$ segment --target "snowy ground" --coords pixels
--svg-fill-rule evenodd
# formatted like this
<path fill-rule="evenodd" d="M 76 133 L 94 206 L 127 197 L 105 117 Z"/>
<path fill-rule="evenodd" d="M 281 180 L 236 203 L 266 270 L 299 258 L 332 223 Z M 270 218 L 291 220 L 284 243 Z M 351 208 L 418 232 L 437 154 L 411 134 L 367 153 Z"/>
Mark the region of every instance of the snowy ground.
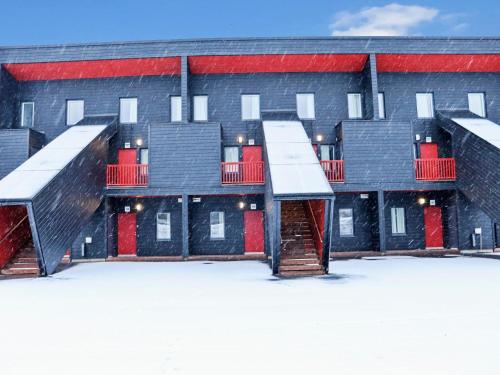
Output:
<path fill-rule="evenodd" d="M 329 277 L 283 280 L 272 277 L 267 266 L 259 262 L 185 263 L 98 263 L 77 265 L 49 278 L 0 281 L 0 374 L 5 375 L 144 374 L 309 374 L 318 369 L 327 374 L 420 374 L 478 374 L 500 374 L 500 264 L 498 260 L 461 257 L 445 259 L 402 258 L 340 261 L 331 263 L 334 274 Z"/>

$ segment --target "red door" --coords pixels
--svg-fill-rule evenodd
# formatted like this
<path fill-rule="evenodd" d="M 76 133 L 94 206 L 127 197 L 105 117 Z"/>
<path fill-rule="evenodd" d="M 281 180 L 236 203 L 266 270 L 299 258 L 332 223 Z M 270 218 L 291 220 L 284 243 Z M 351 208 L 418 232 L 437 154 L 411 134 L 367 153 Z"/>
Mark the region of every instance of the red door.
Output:
<path fill-rule="evenodd" d="M 137 150 L 135 149 L 119 149 L 118 152 L 118 164 L 122 165 L 126 164 L 127 165 L 133 164 L 137 164 Z"/>
<path fill-rule="evenodd" d="M 420 158 L 423 159 L 437 159 L 438 157 L 438 145 L 435 143 L 424 143 L 420 144 Z"/>
<path fill-rule="evenodd" d="M 243 164 L 243 181 L 250 183 L 255 182 L 259 182 L 263 181 L 263 166 L 261 162 L 262 160 L 262 146 L 243 146 L 242 149 L 242 156 L 243 162 L 247 162 L 251 164 Z"/>
<path fill-rule="evenodd" d="M 424 210 L 425 242 L 426 248 L 443 248 L 443 231 L 442 216 L 442 212 L 440 207 L 430 206 L 425 206 Z"/>
<path fill-rule="evenodd" d="M 118 213 L 118 255 L 136 255 L 136 213 Z"/>
<path fill-rule="evenodd" d="M 263 211 L 244 211 L 244 241 L 245 253 L 264 253 L 264 228 Z"/>
<path fill-rule="evenodd" d="M 118 149 L 118 163 L 120 166 L 118 170 L 118 184 L 126 186 L 133 186 L 137 185 L 138 175 L 136 167 L 137 161 L 137 149 Z"/>

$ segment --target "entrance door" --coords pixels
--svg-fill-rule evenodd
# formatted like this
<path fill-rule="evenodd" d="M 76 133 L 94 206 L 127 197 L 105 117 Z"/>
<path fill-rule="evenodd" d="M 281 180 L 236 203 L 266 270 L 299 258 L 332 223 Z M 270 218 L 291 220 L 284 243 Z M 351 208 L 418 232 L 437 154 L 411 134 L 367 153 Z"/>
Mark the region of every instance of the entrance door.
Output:
<path fill-rule="evenodd" d="M 137 185 L 138 179 L 138 170 L 136 169 L 137 161 L 137 149 L 118 149 L 118 163 L 120 166 L 118 170 L 118 184 L 125 186 L 133 186 Z"/>
<path fill-rule="evenodd" d="M 253 164 L 244 164 L 243 177 L 243 182 L 258 182 L 263 180 L 263 166 L 261 162 L 262 160 L 262 146 L 243 146 L 242 149 L 242 156 L 243 162 L 248 162 Z"/>
<path fill-rule="evenodd" d="M 437 159 L 438 157 L 438 145 L 435 143 L 424 143 L 420 144 L 420 158 L 423 159 Z"/>
<path fill-rule="evenodd" d="M 118 213 L 118 255 L 136 255 L 136 213 Z"/>
<path fill-rule="evenodd" d="M 244 211 L 244 243 L 245 253 L 264 253 L 264 228 L 263 211 Z"/>
<path fill-rule="evenodd" d="M 123 165 L 137 164 L 137 150 L 135 149 L 119 149 L 118 152 L 118 164 Z"/>
<path fill-rule="evenodd" d="M 442 216 L 442 212 L 440 207 L 432 206 L 425 206 L 424 209 L 425 240 L 426 248 L 443 248 L 443 231 Z"/>

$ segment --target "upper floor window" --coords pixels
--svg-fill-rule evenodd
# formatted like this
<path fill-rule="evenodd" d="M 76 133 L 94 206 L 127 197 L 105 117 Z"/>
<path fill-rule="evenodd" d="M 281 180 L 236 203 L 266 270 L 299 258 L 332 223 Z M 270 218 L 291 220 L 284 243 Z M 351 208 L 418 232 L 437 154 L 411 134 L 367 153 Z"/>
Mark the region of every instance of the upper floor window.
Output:
<path fill-rule="evenodd" d="M 315 101 L 314 94 L 310 93 L 303 93 L 299 94 L 296 94 L 296 98 L 297 112 L 299 119 L 315 119 Z"/>
<path fill-rule="evenodd" d="M 260 120 L 260 95 L 241 95 L 241 108 L 242 120 Z"/>
<path fill-rule="evenodd" d="M 140 164 L 149 164 L 149 151 L 147 148 L 144 148 L 140 149 Z"/>
<path fill-rule="evenodd" d="M 170 112 L 171 122 L 181 122 L 182 120 L 182 97 L 180 96 L 171 96 L 170 99 Z"/>
<path fill-rule="evenodd" d="M 391 210 L 391 222 L 392 234 L 404 234 L 406 233 L 405 222 L 405 209 L 402 207 L 392 207 Z"/>
<path fill-rule="evenodd" d="M 215 211 L 217 212 L 210 212 L 210 238 L 213 239 L 224 239 L 225 235 L 225 223 L 224 212 L 220 211 Z"/>
<path fill-rule="evenodd" d="M 158 241 L 162 241 L 171 240 L 171 220 L 170 213 L 168 212 L 166 213 L 157 213 L 156 221 L 157 231 L 157 239 Z"/>
<path fill-rule="evenodd" d="M 76 124 L 84 118 L 84 101 L 82 100 L 67 100 L 66 104 L 67 104 L 66 112 L 67 118 L 66 117 L 66 122 L 68 126 L 71 126 Z"/>
<path fill-rule="evenodd" d="M 133 124 L 137 123 L 137 102 L 138 104 L 137 98 L 120 98 L 120 123 L 125 124 Z"/>
<path fill-rule="evenodd" d="M 378 93 L 378 107 L 379 117 L 380 119 L 384 119 L 386 118 L 385 99 L 385 94 L 383 93 Z"/>
<path fill-rule="evenodd" d="M 204 95 L 193 96 L 193 109 L 194 113 L 193 118 L 194 121 L 208 121 L 208 96 Z"/>
<path fill-rule="evenodd" d="M 353 211 L 352 207 L 347 209 L 339 209 L 339 232 L 340 236 L 354 236 Z"/>
<path fill-rule="evenodd" d="M 417 115 L 418 118 L 434 118 L 434 101 L 432 93 L 416 93 Z"/>
<path fill-rule="evenodd" d="M 468 93 L 468 103 L 469 111 L 481 117 L 486 117 L 485 95 L 484 93 Z"/>
<path fill-rule="evenodd" d="M 22 102 L 21 107 L 21 127 L 32 128 L 34 124 L 34 102 Z"/>
<path fill-rule="evenodd" d="M 359 93 L 349 93 L 348 96 L 348 117 L 351 119 L 360 119 L 363 117 L 362 108 L 361 94 Z"/>

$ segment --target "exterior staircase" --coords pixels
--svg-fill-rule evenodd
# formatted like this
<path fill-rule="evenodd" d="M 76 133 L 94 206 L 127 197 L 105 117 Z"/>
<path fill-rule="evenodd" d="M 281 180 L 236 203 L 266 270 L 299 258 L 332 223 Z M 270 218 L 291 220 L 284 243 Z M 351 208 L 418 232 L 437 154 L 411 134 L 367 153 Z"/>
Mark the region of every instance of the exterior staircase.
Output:
<path fill-rule="evenodd" d="M 34 247 L 29 246 L 20 250 L 1 271 L 1 275 L 20 276 L 35 277 L 39 276 L 39 268 L 35 251 Z"/>
<path fill-rule="evenodd" d="M 281 257 L 279 271 L 280 276 L 292 277 L 318 275 L 323 275 L 324 271 L 314 245 L 312 228 L 304 206 L 304 202 L 300 201 L 282 201 L 281 218 Z"/>

